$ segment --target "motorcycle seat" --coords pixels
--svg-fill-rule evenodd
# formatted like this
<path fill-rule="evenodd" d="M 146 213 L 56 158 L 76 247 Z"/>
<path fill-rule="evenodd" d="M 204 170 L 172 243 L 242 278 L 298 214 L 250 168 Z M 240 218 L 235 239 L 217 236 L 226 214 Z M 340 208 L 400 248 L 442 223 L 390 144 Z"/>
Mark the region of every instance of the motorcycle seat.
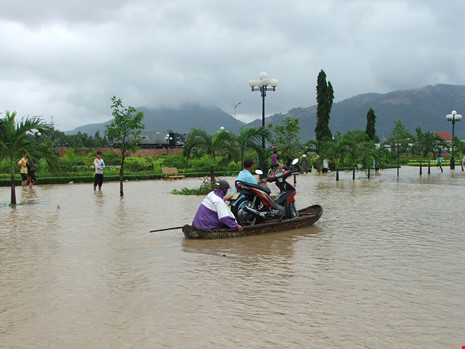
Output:
<path fill-rule="evenodd" d="M 248 186 L 251 187 L 261 190 L 265 191 L 266 193 L 271 194 L 271 192 L 270 188 L 256 184 L 244 182 L 242 181 L 237 181 L 235 182 L 242 183 L 243 183 Z"/>

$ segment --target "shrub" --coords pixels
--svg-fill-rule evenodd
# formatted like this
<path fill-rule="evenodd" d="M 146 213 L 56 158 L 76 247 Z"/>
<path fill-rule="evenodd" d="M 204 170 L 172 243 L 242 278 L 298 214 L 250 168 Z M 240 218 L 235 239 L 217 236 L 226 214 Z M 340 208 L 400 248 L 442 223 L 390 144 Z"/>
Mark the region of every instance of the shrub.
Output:
<path fill-rule="evenodd" d="M 183 188 L 180 190 L 175 189 L 171 191 L 172 194 L 179 195 L 205 195 L 212 191 L 215 185 L 209 182 L 210 178 L 204 178 L 202 183 L 200 187 L 196 189 L 193 189 Z"/>
<path fill-rule="evenodd" d="M 125 159 L 125 169 L 132 171 L 138 172 L 150 170 L 152 169 L 152 165 L 146 158 L 142 157 L 129 157 Z"/>

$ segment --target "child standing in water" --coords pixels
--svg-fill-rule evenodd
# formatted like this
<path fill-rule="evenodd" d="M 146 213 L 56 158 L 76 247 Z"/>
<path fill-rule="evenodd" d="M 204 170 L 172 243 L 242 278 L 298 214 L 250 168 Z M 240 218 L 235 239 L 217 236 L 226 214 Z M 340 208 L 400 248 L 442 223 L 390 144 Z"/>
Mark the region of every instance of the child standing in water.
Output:
<path fill-rule="evenodd" d="M 99 191 L 101 191 L 102 186 L 103 182 L 103 170 L 105 166 L 104 162 L 101 156 L 102 156 L 102 152 L 97 150 L 96 157 L 94 160 L 95 173 L 94 186 L 94 191 L 96 191 L 96 187 L 98 186 L 99 187 Z"/>

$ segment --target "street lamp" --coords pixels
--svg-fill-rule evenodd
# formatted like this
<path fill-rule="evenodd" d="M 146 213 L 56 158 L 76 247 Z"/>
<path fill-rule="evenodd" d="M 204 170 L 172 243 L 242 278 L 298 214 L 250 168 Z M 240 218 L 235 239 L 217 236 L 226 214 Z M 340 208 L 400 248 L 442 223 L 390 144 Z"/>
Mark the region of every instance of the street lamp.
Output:
<path fill-rule="evenodd" d="M 451 170 L 455 169 L 454 147 L 454 130 L 456 120 L 457 122 L 461 120 L 462 116 L 461 114 L 456 114 L 458 113 L 454 110 L 450 113 L 452 114 L 447 114 L 446 117 L 447 121 L 451 121 L 452 123 L 452 152 L 450 164 L 450 168 Z"/>
<path fill-rule="evenodd" d="M 234 107 L 234 118 L 236 118 L 236 110 L 237 106 L 241 104 L 241 102 L 238 102 Z"/>
<path fill-rule="evenodd" d="M 262 127 L 265 128 L 265 99 L 267 91 L 275 91 L 278 84 L 278 80 L 273 78 L 273 79 L 268 78 L 268 74 L 265 72 L 260 72 L 259 75 L 259 80 L 250 79 L 248 83 L 251 88 L 252 92 L 257 91 L 261 91 L 262 103 Z M 262 169 L 265 174 L 267 171 L 267 164 L 264 158 L 263 160 Z M 265 149 L 265 138 L 266 137 L 262 136 L 262 144 L 263 152 Z"/>
<path fill-rule="evenodd" d="M 248 83 L 252 91 L 260 91 L 262 98 L 262 127 L 265 127 L 265 99 L 267 91 L 275 91 L 276 87 L 278 84 L 278 79 L 269 79 L 267 72 L 261 72 L 259 75 L 259 80 L 250 79 Z M 265 150 L 265 139 L 266 138 L 262 137 L 262 146 Z"/>
<path fill-rule="evenodd" d="M 165 137 L 165 139 L 167 143 L 167 153 L 169 154 L 170 143 L 173 138 L 169 136 L 171 135 L 167 134 Z"/>

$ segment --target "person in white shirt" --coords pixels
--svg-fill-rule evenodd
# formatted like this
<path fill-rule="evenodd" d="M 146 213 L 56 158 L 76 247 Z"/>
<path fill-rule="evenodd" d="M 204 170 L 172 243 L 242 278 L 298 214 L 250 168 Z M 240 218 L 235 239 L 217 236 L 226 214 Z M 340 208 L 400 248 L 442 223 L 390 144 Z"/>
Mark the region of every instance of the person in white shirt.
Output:
<path fill-rule="evenodd" d="M 96 187 L 98 186 L 99 187 L 99 191 L 101 191 L 102 186 L 103 182 L 103 170 L 105 166 L 104 162 L 101 156 L 102 156 L 102 152 L 97 150 L 96 157 L 94 160 L 95 173 L 94 186 L 94 191 L 96 191 Z"/>

